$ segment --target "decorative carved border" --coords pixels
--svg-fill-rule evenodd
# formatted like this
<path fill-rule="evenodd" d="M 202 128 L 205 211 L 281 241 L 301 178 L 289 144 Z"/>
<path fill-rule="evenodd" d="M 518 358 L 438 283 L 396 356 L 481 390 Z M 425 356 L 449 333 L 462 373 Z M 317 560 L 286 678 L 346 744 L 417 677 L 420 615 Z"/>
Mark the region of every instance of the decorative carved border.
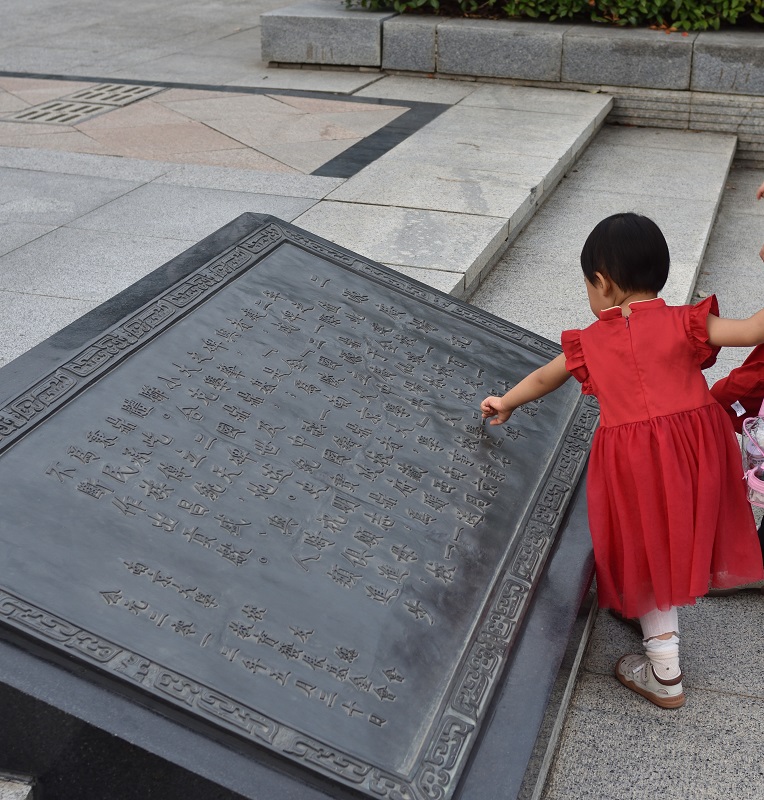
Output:
<path fill-rule="evenodd" d="M 60 653 L 70 653 L 86 663 L 177 708 L 188 710 L 220 729 L 267 748 L 364 793 L 383 800 L 446 800 L 452 795 L 478 732 L 482 717 L 496 689 L 536 581 L 551 550 L 556 532 L 583 470 L 598 417 L 596 400 L 581 396 L 535 506 L 530 509 L 526 522 L 480 627 L 460 669 L 443 712 L 425 749 L 426 755 L 413 776 L 390 774 L 264 715 L 230 697 L 77 626 L 0 588 L 0 623 L 50 644 Z M 85 388 L 89 384 L 256 263 L 261 256 L 287 241 L 344 267 L 366 275 L 434 307 L 444 310 L 547 356 L 555 356 L 560 348 L 537 336 L 336 247 L 310 238 L 295 228 L 268 220 L 259 228 L 87 344 L 77 354 L 0 409 L 0 453 Z"/>

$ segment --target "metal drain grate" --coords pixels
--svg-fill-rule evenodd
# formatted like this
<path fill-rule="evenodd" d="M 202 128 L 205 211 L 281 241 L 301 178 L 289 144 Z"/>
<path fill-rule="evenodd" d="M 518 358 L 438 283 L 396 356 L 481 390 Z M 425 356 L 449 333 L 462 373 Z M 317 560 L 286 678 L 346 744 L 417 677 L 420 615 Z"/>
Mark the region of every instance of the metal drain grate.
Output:
<path fill-rule="evenodd" d="M 113 109 L 113 107 L 102 104 L 78 102 L 72 102 L 66 99 L 62 99 L 48 102 L 19 111 L 5 117 L 4 120 L 21 122 L 71 125 L 82 121 L 96 114 Z"/>
<path fill-rule="evenodd" d="M 25 109 L 3 117 L 2 120 L 20 122 L 72 125 L 83 121 L 92 116 L 122 107 L 162 91 L 164 87 L 120 84 L 99 84 L 78 91 L 70 95 Z"/>
<path fill-rule="evenodd" d="M 161 91 L 163 87 L 117 84 L 100 84 L 68 95 L 68 99 L 83 102 L 97 103 L 114 106 L 125 106 Z"/>

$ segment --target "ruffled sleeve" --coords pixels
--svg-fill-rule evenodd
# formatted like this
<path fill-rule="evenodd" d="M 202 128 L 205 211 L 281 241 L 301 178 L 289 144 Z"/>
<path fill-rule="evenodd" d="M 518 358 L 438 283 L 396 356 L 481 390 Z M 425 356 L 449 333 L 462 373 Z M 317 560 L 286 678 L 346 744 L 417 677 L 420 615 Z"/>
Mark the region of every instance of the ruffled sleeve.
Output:
<path fill-rule="evenodd" d="M 705 369 L 713 365 L 721 348 L 712 346 L 708 341 L 707 318 L 709 314 L 719 315 L 718 301 L 715 295 L 711 295 L 695 305 L 689 306 L 688 323 L 687 321 L 689 339 L 695 347 L 696 357 L 701 369 Z"/>
<path fill-rule="evenodd" d="M 566 357 L 566 368 L 582 385 L 582 393 L 593 395 L 594 391 L 592 386 L 588 369 L 585 362 L 584 354 L 581 342 L 581 330 L 568 330 L 562 332 L 561 339 L 561 343 L 563 351 Z"/>

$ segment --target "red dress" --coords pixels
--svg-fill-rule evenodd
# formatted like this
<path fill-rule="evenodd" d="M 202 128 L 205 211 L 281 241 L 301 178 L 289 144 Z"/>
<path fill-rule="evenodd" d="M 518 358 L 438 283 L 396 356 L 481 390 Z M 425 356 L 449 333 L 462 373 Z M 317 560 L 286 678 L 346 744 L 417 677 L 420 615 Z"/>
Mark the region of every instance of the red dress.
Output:
<path fill-rule="evenodd" d="M 632 304 L 630 317 L 624 317 L 619 306 L 602 311 L 599 320 L 584 330 L 569 330 L 561 334 L 567 369 L 581 382 L 583 393 L 597 396 L 601 408 L 600 424 L 593 441 L 587 482 L 588 512 L 595 557 L 599 603 L 630 617 L 639 617 L 654 609 L 691 604 L 711 587 L 728 588 L 764 578 L 761 553 L 751 508 L 746 497 L 739 445 L 727 414 L 711 395 L 701 369 L 713 364 L 719 349 L 709 345 L 705 322 L 709 313 L 719 315 L 715 296 L 693 306 L 669 306 L 660 298 Z"/>

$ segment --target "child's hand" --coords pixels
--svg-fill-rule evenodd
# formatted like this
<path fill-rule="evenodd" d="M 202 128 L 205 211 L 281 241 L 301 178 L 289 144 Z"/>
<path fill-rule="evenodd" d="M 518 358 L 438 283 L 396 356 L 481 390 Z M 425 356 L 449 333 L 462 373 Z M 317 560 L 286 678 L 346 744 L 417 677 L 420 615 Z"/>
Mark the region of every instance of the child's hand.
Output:
<path fill-rule="evenodd" d="M 496 416 L 490 423 L 492 425 L 500 425 L 507 421 L 515 409 L 506 407 L 502 397 L 490 396 L 484 399 L 481 403 L 480 408 L 484 419 Z"/>

